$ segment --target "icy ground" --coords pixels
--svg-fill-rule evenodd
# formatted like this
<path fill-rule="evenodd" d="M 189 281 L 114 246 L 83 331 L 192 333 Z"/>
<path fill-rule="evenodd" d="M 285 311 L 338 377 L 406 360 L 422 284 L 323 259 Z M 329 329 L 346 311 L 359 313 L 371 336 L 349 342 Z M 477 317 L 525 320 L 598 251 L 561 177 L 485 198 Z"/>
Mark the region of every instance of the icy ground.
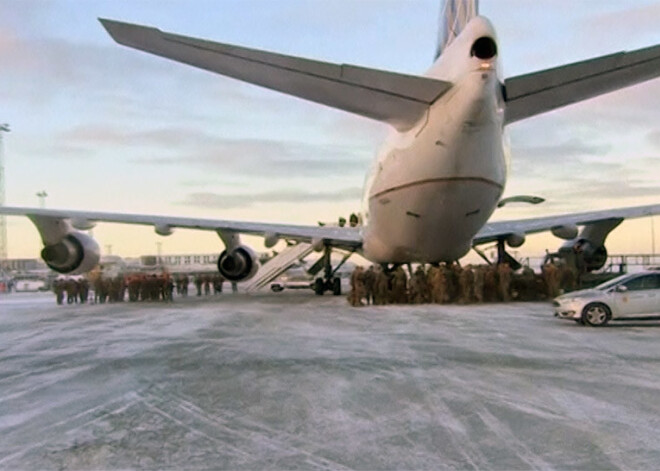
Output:
<path fill-rule="evenodd" d="M 51 295 L 19 294 L 0 297 L 0 469 L 11 469 L 501 469 L 657 469 L 660 458 L 660 324 L 629 324 L 594 330 L 551 317 L 549 304 L 537 303 L 482 306 L 395 306 L 349 309 L 344 298 L 318 298 L 309 293 L 279 293 L 253 297 L 225 295 L 213 300 L 190 299 L 172 304 L 134 304 L 57 307 Z"/>

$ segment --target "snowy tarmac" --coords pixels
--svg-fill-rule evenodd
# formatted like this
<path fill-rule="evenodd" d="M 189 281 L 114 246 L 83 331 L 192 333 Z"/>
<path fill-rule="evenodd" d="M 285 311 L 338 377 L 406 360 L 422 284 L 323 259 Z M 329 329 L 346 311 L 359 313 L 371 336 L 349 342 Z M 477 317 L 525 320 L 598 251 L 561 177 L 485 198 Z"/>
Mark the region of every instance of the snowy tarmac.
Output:
<path fill-rule="evenodd" d="M 16 294 L 0 296 L 0 469 L 499 469 L 657 469 L 660 458 L 660 323 L 618 324 L 597 330 L 553 318 L 549 303 L 525 303 L 482 306 L 394 306 L 351 309 L 344 298 L 287 292 L 252 296 L 226 294 L 212 299 L 190 298 L 167 305 L 157 303 L 78 306 L 56 306 L 52 294 Z"/>

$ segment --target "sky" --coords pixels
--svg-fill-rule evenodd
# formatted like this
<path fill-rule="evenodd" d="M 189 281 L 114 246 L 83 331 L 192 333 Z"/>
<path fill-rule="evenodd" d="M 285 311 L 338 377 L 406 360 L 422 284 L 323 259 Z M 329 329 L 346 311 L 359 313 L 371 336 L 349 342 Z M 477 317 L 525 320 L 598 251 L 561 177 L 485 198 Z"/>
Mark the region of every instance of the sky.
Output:
<path fill-rule="evenodd" d="M 47 191 L 46 207 L 306 224 L 333 220 L 360 210 L 360 197 L 366 171 L 388 129 L 384 124 L 273 92 L 117 45 L 96 20 L 101 17 L 155 26 L 165 31 L 326 61 L 358 65 L 420 75 L 431 65 L 438 31 L 440 0 L 107 0 L 0 0 L 0 123 L 10 123 L 12 132 L 3 135 L 7 206 L 38 206 L 37 192 Z M 660 79 L 639 85 L 508 126 L 513 160 L 505 196 L 529 194 L 547 198 L 539 207 L 512 206 L 496 211 L 493 219 L 510 219 L 660 202 Z M 481 0 L 480 11 L 495 25 L 505 78 L 624 50 L 660 44 L 660 1 L 640 0 Z M 163 253 L 211 253 L 223 250 L 216 234 L 182 229 L 163 239 L 150 228 L 99 223 L 93 232 L 104 252 L 128 256 L 155 253 L 160 241 Z M 660 251 L 660 218 L 626 221 L 607 239 L 609 253 L 650 253 L 656 245 Z M 9 258 L 35 258 L 42 247 L 38 233 L 26 218 L 11 217 L 7 219 Z M 563 242 L 549 235 L 531 236 L 519 254 L 536 255 L 555 249 Z M 246 239 L 260 249 L 260 239 Z"/>

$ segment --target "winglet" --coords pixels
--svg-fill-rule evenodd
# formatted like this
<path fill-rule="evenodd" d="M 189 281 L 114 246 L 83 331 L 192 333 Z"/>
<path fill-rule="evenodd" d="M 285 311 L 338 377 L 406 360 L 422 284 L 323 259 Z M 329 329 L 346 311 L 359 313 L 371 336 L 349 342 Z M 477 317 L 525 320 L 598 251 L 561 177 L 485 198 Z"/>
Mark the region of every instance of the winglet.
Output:
<path fill-rule="evenodd" d="M 130 47 L 135 47 L 140 46 L 140 49 L 144 49 L 146 44 L 153 43 L 161 36 L 162 32 L 156 28 L 134 24 L 126 23 L 102 18 L 98 18 L 105 29 L 115 42 Z"/>

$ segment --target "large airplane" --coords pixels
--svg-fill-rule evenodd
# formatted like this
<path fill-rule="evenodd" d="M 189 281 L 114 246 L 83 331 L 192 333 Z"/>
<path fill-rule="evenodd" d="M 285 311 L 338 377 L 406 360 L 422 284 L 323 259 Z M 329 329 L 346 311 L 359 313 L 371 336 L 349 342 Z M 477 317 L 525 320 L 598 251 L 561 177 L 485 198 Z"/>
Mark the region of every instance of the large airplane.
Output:
<path fill-rule="evenodd" d="M 267 248 L 282 240 L 305 242 L 325 251 L 326 274 L 319 287 L 337 292 L 338 280 L 333 277 L 329 253 L 333 248 L 360 254 L 372 262 L 386 265 L 448 262 L 460 259 L 472 248 L 487 243 L 498 243 L 499 262 L 510 260 L 504 246 L 519 247 L 528 234 L 549 231 L 565 241 L 565 249 L 579 245 L 589 268 L 594 270 L 606 262 L 605 238 L 624 219 L 660 214 L 660 204 L 499 222 L 487 222 L 502 200 L 507 177 L 507 149 L 502 135 L 508 124 L 660 76 L 660 45 L 630 52 L 622 52 L 502 80 L 498 63 L 500 51 L 493 24 L 478 13 L 478 0 L 447 0 L 443 6 L 440 38 L 435 62 L 422 77 L 343 64 L 334 64 L 177 35 L 150 27 L 103 19 L 99 20 L 114 40 L 120 44 L 260 86 L 387 123 L 392 129 L 369 172 L 364 192 L 363 206 L 358 227 L 312 226 L 32 208 L 0 207 L 0 213 L 28 216 L 39 230 L 44 246 L 41 256 L 50 268 L 61 273 L 80 273 L 92 269 L 100 259 L 99 245 L 83 231 L 100 222 L 152 225 L 160 236 L 171 234 L 174 228 L 190 228 L 217 232 L 226 247 L 218 259 L 218 269 L 226 279 L 237 282 L 250 279 L 259 268 L 254 251 L 241 242 L 240 234 L 263 236 Z"/>

